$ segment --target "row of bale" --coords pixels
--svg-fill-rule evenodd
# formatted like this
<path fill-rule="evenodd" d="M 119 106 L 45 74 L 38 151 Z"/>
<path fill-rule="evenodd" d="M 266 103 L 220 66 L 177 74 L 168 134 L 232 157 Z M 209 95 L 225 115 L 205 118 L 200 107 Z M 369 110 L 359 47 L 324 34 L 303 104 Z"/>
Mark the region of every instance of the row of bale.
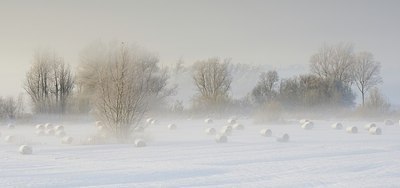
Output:
<path fill-rule="evenodd" d="M 375 123 L 367 123 L 369 124 L 365 125 L 365 130 L 366 130 L 372 135 L 381 135 L 382 133 L 382 129 L 378 127 L 377 126 Z M 310 130 L 313 129 L 314 125 L 315 124 L 311 121 L 306 119 L 303 119 L 298 122 L 301 124 L 301 128 L 306 130 Z M 355 126 L 350 126 L 346 127 L 346 132 L 351 134 L 355 134 L 359 132 L 357 127 Z M 332 129 L 338 130 L 342 130 L 344 127 L 342 123 L 338 122 L 331 125 Z M 388 124 L 385 123 L 385 125 L 388 125 Z M 389 124 L 389 125 L 393 125 L 394 124 Z"/>

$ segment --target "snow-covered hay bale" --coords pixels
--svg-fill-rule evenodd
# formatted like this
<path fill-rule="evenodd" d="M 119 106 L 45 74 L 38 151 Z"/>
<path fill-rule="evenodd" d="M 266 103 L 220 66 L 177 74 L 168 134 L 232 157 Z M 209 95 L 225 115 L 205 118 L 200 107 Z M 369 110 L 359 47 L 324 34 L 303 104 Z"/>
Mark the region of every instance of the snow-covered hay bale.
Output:
<path fill-rule="evenodd" d="M 206 134 L 209 135 L 215 135 L 216 133 L 216 129 L 214 128 L 206 128 L 205 131 Z"/>
<path fill-rule="evenodd" d="M 178 127 L 174 124 L 169 124 L 168 127 L 169 130 L 176 130 L 177 128 Z"/>
<path fill-rule="evenodd" d="M 389 126 L 394 125 L 394 122 L 392 120 L 388 119 L 384 121 L 384 124 Z"/>
<path fill-rule="evenodd" d="M 153 118 L 147 118 L 146 121 L 146 123 L 151 124 L 151 123 L 153 120 Z"/>
<path fill-rule="evenodd" d="M 289 136 L 286 132 L 285 134 L 284 134 L 281 136 L 276 138 L 276 141 L 279 142 L 288 142 L 290 137 Z"/>
<path fill-rule="evenodd" d="M 35 127 L 36 129 L 43 130 L 45 129 L 45 125 L 43 124 L 37 124 Z"/>
<path fill-rule="evenodd" d="M 15 136 L 9 135 L 7 137 L 6 135 L 4 139 L 6 143 L 12 143 L 16 141 L 16 140 Z"/>
<path fill-rule="evenodd" d="M 54 129 L 48 129 L 45 131 L 45 135 L 50 136 L 54 136 L 55 134 L 55 133 Z"/>
<path fill-rule="evenodd" d="M 134 132 L 138 133 L 139 132 L 144 132 L 144 127 L 143 126 L 139 126 L 135 128 L 134 127 Z"/>
<path fill-rule="evenodd" d="M 332 128 L 336 130 L 340 130 L 344 128 L 343 127 L 342 123 L 334 123 L 332 126 Z"/>
<path fill-rule="evenodd" d="M 15 125 L 13 124 L 8 124 L 7 127 L 9 129 L 15 129 Z"/>
<path fill-rule="evenodd" d="M 73 142 L 73 138 L 69 136 L 65 136 L 61 139 L 61 143 L 64 144 L 71 144 Z"/>
<path fill-rule="evenodd" d="M 237 123 L 233 125 L 233 129 L 236 130 L 244 130 L 244 126 L 241 124 Z"/>
<path fill-rule="evenodd" d="M 55 132 L 55 134 L 56 136 L 61 138 L 65 136 L 66 136 L 66 134 L 64 130 L 59 130 Z"/>
<path fill-rule="evenodd" d="M 225 127 L 224 125 L 221 129 L 220 133 L 224 134 L 225 135 L 231 135 L 233 130 L 232 127 L 233 126 L 227 125 Z"/>
<path fill-rule="evenodd" d="M 21 145 L 19 148 L 19 152 L 24 155 L 28 155 L 32 154 L 33 150 L 31 146 L 25 145 Z"/>
<path fill-rule="evenodd" d="M 370 123 L 366 125 L 365 124 L 365 128 L 364 126 L 365 130 L 369 131 L 370 128 L 376 127 L 378 126 L 374 123 Z"/>
<path fill-rule="evenodd" d="M 103 123 L 100 121 L 96 121 L 95 124 L 96 127 L 103 126 Z"/>
<path fill-rule="evenodd" d="M 216 138 L 215 139 L 217 143 L 226 143 L 227 141 L 228 140 L 226 135 L 222 134 L 220 135 L 216 135 Z"/>
<path fill-rule="evenodd" d="M 213 123 L 213 120 L 211 118 L 208 118 L 203 121 L 207 124 L 209 124 Z"/>
<path fill-rule="evenodd" d="M 260 132 L 261 135 L 267 137 L 271 137 L 272 135 L 272 130 L 267 128 L 266 129 L 262 129 Z"/>
<path fill-rule="evenodd" d="M 138 147 L 145 147 L 146 146 L 146 142 L 144 140 L 140 139 L 136 139 L 134 142 L 135 146 Z"/>
<path fill-rule="evenodd" d="M 38 136 L 45 136 L 46 134 L 44 130 L 38 130 L 34 133 Z"/>
<path fill-rule="evenodd" d="M 301 127 L 306 130 L 310 130 L 314 127 L 314 123 L 312 122 L 305 122 L 304 125 L 303 123 Z"/>
<path fill-rule="evenodd" d="M 53 125 L 50 123 L 46 123 L 45 125 L 45 129 L 53 129 Z"/>
<path fill-rule="evenodd" d="M 60 125 L 58 125 L 54 127 L 55 132 L 56 131 L 59 131 L 64 130 L 64 126 Z"/>
<path fill-rule="evenodd" d="M 373 135 L 381 135 L 382 134 L 382 130 L 379 128 L 377 127 L 373 127 L 369 129 L 369 133 Z"/>
<path fill-rule="evenodd" d="M 236 120 L 234 119 L 228 119 L 227 122 L 229 125 L 233 125 L 236 124 Z"/>
<path fill-rule="evenodd" d="M 310 122 L 310 120 L 306 119 L 303 119 L 299 120 L 299 122 L 301 125 L 307 122 Z"/>
<path fill-rule="evenodd" d="M 358 128 L 354 126 L 349 126 L 351 127 L 347 127 L 346 130 L 347 132 L 351 134 L 355 134 L 358 133 Z"/>

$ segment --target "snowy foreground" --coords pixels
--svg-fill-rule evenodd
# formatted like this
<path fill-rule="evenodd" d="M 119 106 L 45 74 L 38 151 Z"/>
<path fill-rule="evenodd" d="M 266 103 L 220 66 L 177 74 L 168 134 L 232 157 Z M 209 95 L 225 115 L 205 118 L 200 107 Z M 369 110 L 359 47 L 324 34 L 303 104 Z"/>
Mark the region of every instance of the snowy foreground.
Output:
<path fill-rule="evenodd" d="M 34 125 L 17 125 L 15 129 L 9 130 L 4 126 L 0 127 L 1 136 L 0 147 L 0 187 L 193 187 L 400 187 L 400 126 L 396 124 L 392 126 L 386 126 L 381 123 L 376 124 L 382 128 L 382 135 L 370 135 L 364 128 L 365 122 L 343 122 L 344 130 L 334 130 L 330 127 L 333 122 L 323 121 L 316 121 L 313 130 L 304 130 L 296 123 L 289 125 L 253 125 L 251 120 L 239 120 L 245 127 L 244 131 L 235 130 L 225 143 L 216 143 L 213 136 L 209 136 L 204 133 L 205 127 L 214 127 L 219 129 L 226 124 L 226 120 L 217 120 L 212 124 L 206 124 L 201 120 L 180 120 L 176 121 L 160 120 L 158 125 L 152 125 L 146 131 L 148 141 L 146 147 L 138 148 L 128 144 L 96 145 L 83 145 L 79 143 L 96 130 L 93 124 L 70 125 L 64 124 L 67 134 L 74 137 L 74 143 L 70 145 L 62 145 L 57 137 L 39 137 L 34 135 L 35 130 Z M 30 142 L 33 147 L 33 155 L 21 155 L 18 151 L 18 143 L 11 144 L 5 143 L 4 137 L 11 134 L 18 136 L 19 143 Z M 259 131 L 264 128 L 271 128 L 275 137 L 288 132 L 291 140 L 287 143 L 276 142 L 276 138 L 260 136 Z M 345 128 L 350 125 L 358 126 L 358 134 L 346 133 Z M 174 122 L 177 126 L 177 130 L 168 130 L 167 125 Z"/>

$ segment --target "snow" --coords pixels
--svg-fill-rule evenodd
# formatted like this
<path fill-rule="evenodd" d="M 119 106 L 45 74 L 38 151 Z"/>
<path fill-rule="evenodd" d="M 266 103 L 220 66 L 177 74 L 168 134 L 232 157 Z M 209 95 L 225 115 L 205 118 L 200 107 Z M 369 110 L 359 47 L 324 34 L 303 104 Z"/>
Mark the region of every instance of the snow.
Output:
<path fill-rule="evenodd" d="M 237 121 L 247 127 L 243 131 L 234 131 L 225 144 L 215 143 L 215 138 L 204 133 L 204 128 L 212 126 L 218 130 L 226 123 L 226 119 L 215 120 L 212 125 L 206 124 L 201 120 L 175 120 L 159 119 L 159 125 L 151 125 L 145 131 L 149 136 L 146 147 L 138 148 L 131 144 L 89 145 L 79 145 L 80 142 L 96 131 L 94 123 L 63 124 L 67 135 L 74 138 L 73 145 L 63 145 L 58 137 L 35 137 L 35 127 L 31 125 L 18 125 L 14 130 L 8 130 L 5 125 L 0 127 L 2 135 L 15 135 L 18 141 L 14 144 L 5 143 L 3 136 L 0 141 L 0 187 L 167 187 L 398 187 L 400 178 L 400 127 L 377 124 L 382 130 L 382 135 L 371 135 L 363 129 L 357 134 L 347 134 L 345 130 L 333 130 L 330 126 L 335 121 L 314 121 L 314 129 L 307 131 L 303 130 L 298 123 L 287 125 L 254 125 L 250 119 Z M 18 146 L 23 143 L 33 146 L 33 155 L 21 155 L 18 151 Z M 344 126 L 356 126 L 361 129 L 367 122 L 359 121 L 341 121 Z M 275 142 L 275 137 L 287 133 L 291 136 L 288 143 Z M 263 127 L 273 130 L 273 137 L 263 137 L 258 133 Z M 169 131 L 166 125 L 174 123 L 180 127 L 175 131 Z"/>

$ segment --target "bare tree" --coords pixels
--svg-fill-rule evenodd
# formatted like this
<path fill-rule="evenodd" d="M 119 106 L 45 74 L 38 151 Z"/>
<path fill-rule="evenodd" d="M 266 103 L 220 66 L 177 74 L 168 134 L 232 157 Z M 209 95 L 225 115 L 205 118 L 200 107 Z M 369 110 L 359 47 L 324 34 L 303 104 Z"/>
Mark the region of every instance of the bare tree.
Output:
<path fill-rule="evenodd" d="M 228 98 L 228 92 L 230 88 L 232 80 L 228 67 L 230 60 L 226 58 L 222 63 L 219 58 L 212 58 L 203 61 L 199 61 L 194 64 L 194 72 L 193 76 L 194 82 L 196 86 L 200 96 L 200 100 L 208 104 L 212 104 L 217 105 L 224 101 Z"/>
<path fill-rule="evenodd" d="M 375 88 L 372 88 L 367 97 L 365 103 L 364 110 L 366 110 L 370 112 L 375 113 L 383 114 L 388 112 L 390 108 L 390 104 L 384 97 L 381 93 L 378 88 L 374 87 Z"/>
<path fill-rule="evenodd" d="M 34 106 L 34 111 L 38 113 L 50 113 L 54 112 L 61 113 L 65 113 L 66 105 L 68 99 L 72 92 L 74 85 L 74 81 L 69 65 L 65 64 L 62 58 L 58 56 L 54 53 L 44 52 L 36 52 L 35 54 L 33 63 L 31 69 L 27 73 L 24 88 L 31 98 Z"/>
<path fill-rule="evenodd" d="M 158 58 L 150 53 L 138 50 L 137 48 L 129 47 L 125 44 L 117 44 L 113 43 L 101 54 L 95 55 L 90 58 L 85 58 L 78 77 L 79 82 L 92 101 L 97 117 L 104 122 L 106 127 L 111 134 L 122 140 L 128 139 L 131 133 L 141 120 L 144 114 L 149 110 L 149 106 L 170 95 L 173 91 L 167 88 L 167 83 L 168 77 L 166 70 L 158 68 Z M 104 59 L 97 57 L 104 57 Z"/>
<path fill-rule="evenodd" d="M 354 59 L 353 46 L 350 44 L 345 44 L 341 43 L 336 45 L 323 45 L 316 54 L 311 57 L 311 63 L 310 67 L 312 73 L 322 78 L 341 82 L 347 85 L 352 82 L 352 76 L 351 74 L 352 66 L 354 63 Z"/>
<path fill-rule="evenodd" d="M 352 71 L 355 84 L 358 89 L 361 93 L 362 99 L 362 104 L 364 107 L 365 103 L 365 94 L 373 87 L 382 82 L 382 78 L 380 76 L 380 63 L 374 60 L 374 59 L 373 55 L 369 52 L 361 52 L 356 55 L 356 59 L 355 64 Z"/>
<path fill-rule="evenodd" d="M 277 95 L 277 93 L 274 89 L 276 85 L 279 80 L 279 76 L 276 70 L 272 71 L 270 71 L 261 73 L 259 80 L 257 84 L 253 90 L 252 93 L 253 98 L 255 99 L 257 103 L 262 104 L 270 100 Z"/>

